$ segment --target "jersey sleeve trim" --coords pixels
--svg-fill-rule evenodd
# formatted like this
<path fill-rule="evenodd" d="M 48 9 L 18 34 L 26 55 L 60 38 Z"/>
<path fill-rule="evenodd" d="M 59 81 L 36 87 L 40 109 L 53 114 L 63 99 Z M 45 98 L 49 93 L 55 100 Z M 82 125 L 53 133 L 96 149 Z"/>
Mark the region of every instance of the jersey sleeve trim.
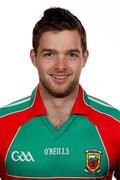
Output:
<path fill-rule="evenodd" d="M 113 107 L 107 103 L 105 103 L 105 102 L 91 96 L 88 96 L 84 90 L 83 96 L 85 97 L 83 97 L 84 101 L 85 104 L 93 109 L 98 112 L 113 118 L 114 119 L 119 122 L 120 122 L 120 111 L 117 109 Z"/>
<path fill-rule="evenodd" d="M 32 107 L 34 103 L 36 95 L 36 90 L 37 92 L 36 88 L 35 88 L 32 93 L 32 95 L 27 97 L 14 102 L 9 104 L 10 105 L 5 106 L 2 108 L 0 108 L 0 117 L 2 117 L 16 113 L 26 110 Z"/>

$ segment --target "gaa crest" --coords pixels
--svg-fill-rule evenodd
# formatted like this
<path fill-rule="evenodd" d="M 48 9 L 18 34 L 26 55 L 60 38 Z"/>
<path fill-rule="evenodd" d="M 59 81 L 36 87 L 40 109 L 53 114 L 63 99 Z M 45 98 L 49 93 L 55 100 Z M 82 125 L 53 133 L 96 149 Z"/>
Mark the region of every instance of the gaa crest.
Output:
<path fill-rule="evenodd" d="M 100 172 L 100 168 L 101 156 L 102 152 L 98 150 L 92 149 L 88 150 L 85 151 L 86 155 L 86 168 L 84 169 L 87 173 L 94 174 Z"/>

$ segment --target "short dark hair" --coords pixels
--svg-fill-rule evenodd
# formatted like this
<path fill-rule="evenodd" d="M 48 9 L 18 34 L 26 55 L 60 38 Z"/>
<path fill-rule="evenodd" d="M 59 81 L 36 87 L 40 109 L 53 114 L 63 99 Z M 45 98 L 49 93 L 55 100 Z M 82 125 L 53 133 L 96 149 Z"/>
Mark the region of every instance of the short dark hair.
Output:
<path fill-rule="evenodd" d="M 36 23 L 34 28 L 33 31 L 33 36 L 32 43 L 35 53 L 37 53 L 37 50 L 39 45 L 39 41 L 43 33 L 49 31 L 54 31 L 71 30 L 78 30 L 78 31 L 80 34 L 81 39 L 81 43 L 83 54 L 87 49 L 86 32 L 82 24 L 78 18 L 69 11 L 65 9 L 58 7 L 54 7 L 45 10 L 42 18 Z"/>

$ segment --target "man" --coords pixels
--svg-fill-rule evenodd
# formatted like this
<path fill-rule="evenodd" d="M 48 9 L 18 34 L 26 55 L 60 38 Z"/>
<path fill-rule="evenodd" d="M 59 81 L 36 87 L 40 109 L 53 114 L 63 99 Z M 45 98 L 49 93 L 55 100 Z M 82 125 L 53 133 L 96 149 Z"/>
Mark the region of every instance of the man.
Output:
<path fill-rule="evenodd" d="M 33 30 L 33 48 L 30 53 L 30 55 L 33 65 L 37 68 L 39 76 L 39 84 L 34 90 L 30 96 L 10 104 L 0 109 L 0 176 L 3 180 L 40 179 L 91 179 L 95 178 L 107 180 L 111 180 L 113 173 L 117 179 L 120 179 L 120 112 L 108 104 L 98 99 L 87 95 L 83 89 L 79 84 L 79 80 L 82 69 L 85 65 L 88 57 L 88 54 L 85 29 L 77 17 L 67 10 L 60 8 L 50 8 L 45 11 L 43 17 L 38 21 Z"/>

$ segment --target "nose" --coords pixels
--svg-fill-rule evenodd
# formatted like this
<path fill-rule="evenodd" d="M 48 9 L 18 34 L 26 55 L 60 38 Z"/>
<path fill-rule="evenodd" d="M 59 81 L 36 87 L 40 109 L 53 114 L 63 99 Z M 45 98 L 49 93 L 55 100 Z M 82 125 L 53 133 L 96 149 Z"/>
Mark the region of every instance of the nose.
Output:
<path fill-rule="evenodd" d="M 55 62 L 55 69 L 61 71 L 63 71 L 67 69 L 67 61 L 64 56 L 60 56 L 62 57 L 57 57 L 57 58 Z"/>

